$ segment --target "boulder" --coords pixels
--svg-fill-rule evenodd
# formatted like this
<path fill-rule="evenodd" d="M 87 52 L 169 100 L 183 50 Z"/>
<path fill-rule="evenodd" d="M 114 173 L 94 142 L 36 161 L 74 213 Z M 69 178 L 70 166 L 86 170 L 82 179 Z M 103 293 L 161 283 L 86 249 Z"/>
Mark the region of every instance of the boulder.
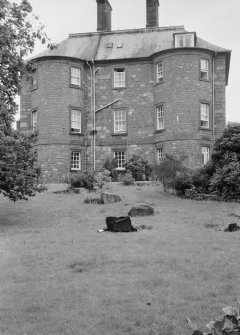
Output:
<path fill-rule="evenodd" d="M 225 232 L 234 232 L 240 230 L 240 226 L 237 225 L 237 223 L 231 223 L 226 225 L 221 229 L 221 230 Z"/>
<path fill-rule="evenodd" d="M 102 192 L 101 195 L 101 199 L 103 204 L 115 203 L 121 201 L 121 200 L 120 196 L 115 194 L 104 192 Z"/>
<path fill-rule="evenodd" d="M 131 216 L 146 216 L 153 215 L 154 213 L 154 209 L 151 205 L 142 203 L 138 203 L 140 204 L 136 204 L 129 212 L 128 215 Z"/>

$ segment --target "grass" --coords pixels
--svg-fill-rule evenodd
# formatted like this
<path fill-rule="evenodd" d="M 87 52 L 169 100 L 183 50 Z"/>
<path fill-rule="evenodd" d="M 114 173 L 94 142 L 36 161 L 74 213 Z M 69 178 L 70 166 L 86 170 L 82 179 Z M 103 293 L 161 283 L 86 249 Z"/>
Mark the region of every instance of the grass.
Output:
<path fill-rule="evenodd" d="M 109 184 L 107 189 L 120 195 L 122 199 L 120 203 L 99 206 L 84 204 L 84 200 L 90 193 L 72 194 L 54 194 L 50 192 L 44 193 L 26 202 L 22 201 L 15 203 L 0 199 L 0 335 L 7 335 L 83 335 L 121 335 L 125 334 L 138 335 L 151 335 L 192 334 L 185 321 L 188 316 L 203 329 L 205 324 L 218 316 L 222 307 L 236 304 L 236 297 L 240 295 L 240 283 L 239 279 L 240 267 L 240 232 L 226 233 L 209 228 L 239 221 L 239 204 L 208 201 L 194 201 L 177 198 L 173 195 L 162 193 L 160 186 L 134 186 L 128 187 L 117 184 Z M 147 228 L 134 233 L 97 233 L 98 229 L 105 228 L 105 216 L 125 216 L 136 202 L 147 202 L 153 204 L 156 214 L 150 217 L 132 218 L 133 224 Z"/>

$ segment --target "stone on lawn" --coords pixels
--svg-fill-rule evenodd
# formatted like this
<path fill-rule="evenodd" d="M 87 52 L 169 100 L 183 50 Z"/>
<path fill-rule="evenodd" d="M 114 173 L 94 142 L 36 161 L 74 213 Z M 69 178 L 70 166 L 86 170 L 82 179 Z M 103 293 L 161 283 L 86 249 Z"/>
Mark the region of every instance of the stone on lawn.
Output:
<path fill-rule="evenodd" d="M 140 204 L 136 204 L 129 212 L 128 215 L 131 216 L 146 216 L 153 215 L 154 213 L 154 209 L 151 205 L 142 203 L 138 203 Z"/>
<path fill-rule="evenodd" d="M 103 204 L 106 204 L 113 203 L 121 201 L 121 199 L 119 195 L 109 193 L 105 192 L 102 192 L 101 195 L 101 199 Z"/>
<path fill-rule="evenodd" d="M 240 226 L 237 225 L 237 223 L 231 223 L 226 225 L 221 229 L 221 230 L 225 232 L 234 232 L 240 230 Z"/>

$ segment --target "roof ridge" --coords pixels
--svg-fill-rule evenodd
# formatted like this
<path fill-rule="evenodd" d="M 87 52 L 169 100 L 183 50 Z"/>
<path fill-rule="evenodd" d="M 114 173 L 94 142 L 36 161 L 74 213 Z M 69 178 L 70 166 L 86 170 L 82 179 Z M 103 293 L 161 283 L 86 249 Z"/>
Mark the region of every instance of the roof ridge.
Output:
<path fill-rule="evenodd" d="M 184 27 L 184 25 L 181 25 L 177 26 L 159 27 L 143 28 L 129 29 L 121 30 L 101 31 L 96 32 L 78 33 L 69 34 L 69 38 L 80 37 L 87 37 L 103 35 L 121 34 L 126 33 L 139 33 L 143 32 L 162 31 L 182 30 L 186 29 Z"/>

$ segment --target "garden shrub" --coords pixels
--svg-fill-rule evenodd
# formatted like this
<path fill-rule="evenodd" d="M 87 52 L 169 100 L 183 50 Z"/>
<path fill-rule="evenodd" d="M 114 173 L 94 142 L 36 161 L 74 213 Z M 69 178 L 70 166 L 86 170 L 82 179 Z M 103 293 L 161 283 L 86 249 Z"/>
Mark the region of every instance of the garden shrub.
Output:
<path fill-rule="evenodd" d="M 94 187 L 95 183 L 95 179 L 94 172 L 89 171 L 87 170 L 83 170 L 85 171 L 81 171 L 73 173 L 70 177 L 70 183 L 71 187 L 75 188 L 79 188 L 82 187 L 87 189 L 90 191 L 92 191 Z"/>
<path fill-rule="evenodd" d="M 134 178 L 133 178 L 131 173 L 129 172 L 128 172 L 122 177 L 122 181 L 123 185 L 127 186 L 135 184 L 134 183 Z"/>
<path fill-rule="evenodd" d="M 152 173 L 152 169 L 150 164 L 149 164 L 148 160 L 143 159 L 141 156 L 137 155 L 133 155 L 131 159 L 126 163 L 125 167 L 127 171 L 129 171 L 134 179 L 134 180 L 138 181 L 149 180 L 150 177 Z"/>
<path fill-rule="evenodd" d="M 104 169 L 109 171 L 110 173 L 110 175 L 109 175 L 112 179 L 112 181 L 117 181 L 118 175 L 117 171 L 116 170 L 116 169 L 118 166 L 117 160 L 114 158 L 107 158 L 103 166 Z"/>
<path fill-rule="evenodd" d="M 94 185 L 98 187 L 100 189 L 102 189 L 103 185 L 104 185 L 108 182 L 111 182 L 112 178 L 111 179 L 110 174 L 111 172 L 107 170 L 103 170 L 105 171 L 96 172 L 94 175 Z"/>
<path fill-rule="evenodd" d="M 199 169 L 195 170 L 192 175 L 192 183 L 199 193 L 209 193 L 210 184 L 211 180 L 212 177 L 215 172 L 215 164 L 214 164 L 211 159 L 208 163 Z"/>

